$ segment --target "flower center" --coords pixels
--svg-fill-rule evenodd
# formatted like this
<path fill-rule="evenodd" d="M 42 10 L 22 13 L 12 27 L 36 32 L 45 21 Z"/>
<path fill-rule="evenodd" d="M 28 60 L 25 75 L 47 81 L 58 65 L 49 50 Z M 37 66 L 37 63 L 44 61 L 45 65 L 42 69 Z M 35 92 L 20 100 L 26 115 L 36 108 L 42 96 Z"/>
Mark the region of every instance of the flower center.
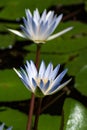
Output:
<path fill-rule="evenodd" d="M 34 42 L 38 44 L 41 43 L 45 43 L 45 40 L 34 40 Z"/>
<path fill-rule="evenodd" d="M 46 78 L 41 78 L 43 79 L 39 78 L 38 77 L 37 82 L 38 87 L 40 84 L 41 79 L 45 85 L 48 81 L 48 79 Z"/>

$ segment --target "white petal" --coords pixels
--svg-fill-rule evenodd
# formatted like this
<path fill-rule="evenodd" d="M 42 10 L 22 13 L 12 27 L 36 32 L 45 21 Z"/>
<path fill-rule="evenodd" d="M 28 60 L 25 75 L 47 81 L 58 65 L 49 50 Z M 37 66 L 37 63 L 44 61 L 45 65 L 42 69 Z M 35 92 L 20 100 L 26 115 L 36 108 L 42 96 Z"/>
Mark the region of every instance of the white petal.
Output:
<path fill-rule="evenodd" d="M 18 72 L 14 67 L 13 69 L 21 79 L 22 78 L 22 74 L 21 76 L 20 72 Z"/>
<path fill-rule="evenodd" d="M 15 72 L 17 73 L 17 75 L 19 76 L 23 83 L 23 82 L 27 89 L 29 89 L 31 91 L 33 89 L 31 88 L 31 83 L 26 73 L 25 73 L 25 71 L 21 68 L 21 71 L 19 72 L 15 68 L 13 68 Z M 21 72 L 22 71 L 22 72 Z"/>
<path fill-rule="evenodd" d="M 28 72 L 30 72 L 26 67 L 26 73 L 25 70 L 23 68 L 19 68 L 22 70 L 19 72 L 14 68 L 14 70 L 18 75 L 24 84 L 26 88 L 32 92 L 34 92 L 34 87 L 32 83 L 32 75 L 30 75 L 30 73 Z"/>
<path fill-rule="evenodd" d="M 24 36 L 21 32 L 11 29 L 9 29 L 7 30 L 21 37 L 26 38 L 25 35 Z"/>
<path fill-rule="evenodd" d="M 25 64 L 26 71 L 28 75 L 29 79 L 33 79 L 31 78 L 34 77 L 30 63 L 27 61 L 26 62 L 26 66 Z"/>
<path fill-rule="evenodd" d="M 53 35 L 49 37 L 48 37 L 47 41 L 51 40 L 60 36 L 69 31 L 73 29 L 73 27 L 70 27 L 60 32 Z"/>
<path fill-rule="evenodd" d="M 31 82 L 27 82 L 23 79 L 21 79 L 21 80 L 25 86 L 29 91 L 33 92 L 33 88 L 31 84 L 28 84 Z"/>
<path fill-rule="evenodd" d="M 48 78 L 47 79 L 49 78 L 51 71 L 52 73 L 53 68 L 53 64 L 51 63 L 49 63 L 45 72 L 44 78 Z"/>
<path fill-rule="evenodd" d="M 56 93 L 58 91 L 59 91 L 68 84 L 71 80 L 70 78 L 69 80 L 65 82 L 59 86 L 54 90 L 50 91 L 47 92 L 47 95 L 50 95 Z"/>
<path fill-rule="evenodd" d="M 34 19 L 36 23 L 37 25 L 40 19 L 40 15 L 38 10 L 37 8 L 34 12 L 33 20 Z"/>
<path fill-rule="evenodd" d="M 57 17 L 59 18 L 56 18 L 56 23 L 54 29 L 55 31 L 55 29 L 59 24 L 63 16 L 63 14 L 61 14 Z"/>
<path fill-rule="evenodd" d="M 41 39 L 45 41 L 46 39 L 49 35 L 47 35 L 48 27 L 48 21 L 44 24 L 45 23 L 40 24 L 39 37 L 39 39 Z"/>
<path fill-rule="evenodd" d="M 37 86 L 37 84 L 34 78 L 32 78 L 33 89 L 33 93 L 34 92 Z"/>
<path fill-rule="evenodd" d="M 32 71 L 33 76 L 37 76 L 37 72 L 38 74 L 37 69 L 33 61 L 31 59 L 30 63 Z"/>
<path fill-rule="evenodd" d="M 49 11 L 46 16 L 46 19 L 45 20 L 49 22 L 49 25 L 53 17 L 54 13 L 54 11 Z"/>
<path fill-rule="evenodd" d="M 48 34 L 51 35 L 52 34 L 60 22 L 62 18 L 63 14 L 59 15 L 57 19 L 55 15 L 53 19 L 54 20 L 52 20 L 54 24 L 54 25 L 55 26 L 50 25 L 50 29 L 51 27 L 52 26 L 51 32 Z"/>
<path fill-rule="evenodd" d="M 3 130 L 5 123 L 4 123 L 0 126 L 0 130 Z"/>
<path fill-rule="evenodd" d="M 22 25 L 20 26 L 22 30 L 24 33 L 25 37 L 31 40 L 32 40 L 32 37 L 30 32 Z"/>
<path fill-rule="evenodd" d="M 44 61 L 42 61 L 39 69 L 39 78 L 43 78 L 44 73 L 45 71 L 45 67 L 46 69 Z"/>
<path fill-rule="evenodd" d="M 32 36 L 35 37 L 37 36 L 37 26 L 34 20 L 32 18 L 32 26 L 31 24 L 32 28 Z M 32 37 L 32 39 L 33 39 L 33 38 Z"/>
<path fill-rule="evenodd" d="M 46 92 L 48 93 L 49 91 L 53 91 L 59 86 L 61 81 L 65 75 L 67 71 L 67 69 L 65 70 L 59 74 L 56 78 L 52 83 L 49 88 Z"/>
<path fill-rule="evenodd" d="M 40 19 L 40 24 L 42 21 L 45 22 L 46 16 L 46 9 L 45 9 L 42 14 L 42 15 Z"/>
<path fill-rule="evenodd" d="M 48 89 L 50 86 L 50 80 L 47 81 L 47 82 L 42 89 L 42 90 L 44 93 L 45 96 Z"/>
<path fill-rule="evenodd" d="M 48 89 L 50 85 L 50 83 L 49 79 L 45 85 L 42 79 L 40 82 L 40 87 L 39 87 L 43 94 L 46 95 L 46 92 L 44 92 Z"/>
<path fill-rule="evenodd" d="M 42 79 L 40 81 L 40 86 L 39 87 L 41 91 L 42 91 L 44 87 L 44 83 Z"/>
<path fill-rule="evenodd" d="M 49 77 L 50 80 L 54 80 L 56 76 L 57 75 L 60 68 L 60 64 L 57 66 L 56 67 L 52 72 Z"/>
<path fill-rule="evenodd" d="M 36 29 L 37 29 L 35 21 L 37 19 L 32 18 L 32 14 L 31 14 L 30 10 L 26 10 L 26 12 L 27 22 L 25 19 L 24 21 L 26 28 L 26 29 L 32 37 L 32 39 L 33 41 L 36 33 Z M 36 10 L 35 12 L 37 12 Z"/>
<path fill-rule="evenodd" d="M 47 39 L 50 35 L 50 33 L 51 35 L 53 31 L 56 23 L 55 21 L 54 23 L 49 26 L 51 27 L 46 27 L 48 28 L 44 31 L 45 39 L 49 40 Z"/>
<path fill-rule="evenodd" d="M 60 73 L 53 82 L 52 86 L 59 86 L 59 85 L 61 81 L 65 75 L 67 73 L 68 69 L 66 69 Z"/>
<path fill-rule="evenodd" d="M 26 61 L 26 65 L 25 65 L 27 76 L 28 74 L 28 79 L 31 87 L 32 85 L 33 87 L 32 82 L 32 78 L 35 78 L 36 77 L 33 72 L 31 65 L 28 61 Z"/>
<path fill-rule="evenodd" d="M 27 20 L 28 20 L 32 19 L 32 15 L 30 10 L 29 9 L 25 9 L 26 17 L 27 15 Z"/>

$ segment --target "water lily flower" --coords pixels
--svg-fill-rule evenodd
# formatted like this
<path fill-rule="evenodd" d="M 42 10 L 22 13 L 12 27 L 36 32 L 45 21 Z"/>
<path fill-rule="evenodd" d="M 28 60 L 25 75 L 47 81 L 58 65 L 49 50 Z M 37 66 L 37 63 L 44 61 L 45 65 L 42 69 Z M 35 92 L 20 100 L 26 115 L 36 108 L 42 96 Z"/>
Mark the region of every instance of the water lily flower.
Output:
<path fill-rule="evenodd" d="M 60 68 L 60 64 L 55 67 L 55 69 L 53 69 L 53 64 L 51 63 L 48 64 L 47 69 L 45 64 L 44 61 L 42 61 L 40 66 L 39 71 L 37 69 L 33 61 L 28 62 L 27 60 L 25 66 L 24 70 L 21 66 L 20 70 L 21 71 L 19 71 L 14 68 L 15 71 L 22 81 L 28 90 L 35 94 L 36 96 L 41 97 L 39 96 L 51 95 L 60 90 L 72 80 L 70 79 L 67 81 L 63 83 L 61 83 L 61 82 L 63 78 L 67 72 L 67 69 L 66 69 L 60 73 L 58 74 Z"/>
<path fill-rule="evenodd" d="M 4 122 L 1 126 L 0 124 L 0 130 L 4 130 L 5 123 Z M 5 130 L 12 130 L 12 127 L 10 127 Z"/>
<path fill-rule="evenodd" d="M 11 29 L 7 29 L 10 31 L 15 34 L 19 36 L 30 40 L 38 44 L 41 43 L 45 43 L 45 42 L 53 39 L 60 36 L 61 35 L 71 30 L 73 28 L 71 27 L 70 27 L 61 31 L 62 32 L 59 32 L 53 35 L 51 35 L 59 24 L 63 16 L 62 14 L 58 16 L 54 14 L 54 11 L 49 11 L 47 14 L 46 8 L 43 12 L 41 16 L 40 15 L 39 11 L 38 10 L 37 8 L 33 13 L 33 16 L 31 13 L 29 9 L 26 9 L 25 11 L 26 15 L 26 19 L 24 16 L 23 19 L 24 25 L 20 25 L 22 32 L 15 30 Z"/>

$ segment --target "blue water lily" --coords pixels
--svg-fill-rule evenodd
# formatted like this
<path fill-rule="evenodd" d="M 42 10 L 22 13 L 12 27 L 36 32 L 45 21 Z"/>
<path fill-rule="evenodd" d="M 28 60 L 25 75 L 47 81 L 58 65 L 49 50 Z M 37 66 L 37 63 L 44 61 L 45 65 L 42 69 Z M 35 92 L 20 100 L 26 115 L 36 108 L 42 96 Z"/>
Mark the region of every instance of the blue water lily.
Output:
<path fill-rule="evenodd" d="M 1 126 L 0 124 L 0 130 L 4 130 L 5 123 L 4 122 Z M 12 127 L 10 127 L 5 130 L 12 130 Z"/>
<path fill-rule="evenodd" d="M 60 90 L 72 80 L 70 79 L 67 81 L 63 83 L 61 83 L 61 82 L 63 78 L 67 72 L 67 69 L 66 69 L 60 73 L 58 74 L 60 68 L 60 64 L 58 65 L 53 69 L 53 64 L 51 63 L 50 62 L 46 68 L 46 66 L 44 62 L 45 61 L 42 61 L 40 66 L 39 71 L 37 69 L 33 61 L 26 61 L 25 68 L 26 69 L 20 68 L 20 71 L 19 71 L 14 68 L 15 71 L 18 75 L 28 90 L 35 94 L 36 96 L 40 96 L 51 95 Z"/>
<path fill-rule="evenodd" d="M 63 16 L 62 14 L 58 16 L 54 14 L 54 11 L 51 11 L 47 12 L 46 9 L 43 11 L 41 17 L 39 12 L 37 8 L 33 13 L 33 16 L 31 13 L 29 9 L 26 9 L 25 11 L 26 15 L 26 19 L 24 16 L 23 19 L 24 25 L 20 25 L 22 32 L 15 30 L 11 29 L 7 29 L 10 31 L 15 34 L 19 36 L 30 40 L 38 44 L 41 43 L 45 43 L 45 42 L 53 39 L 60 36 L 61 35 L 71 30 L 72 28 L 73 27 L 66 28 L 68 29 L 62 30 L 63 31 L 57 33 L 53 35 L 51 35 L 54 31 L 60 22 Z"/>

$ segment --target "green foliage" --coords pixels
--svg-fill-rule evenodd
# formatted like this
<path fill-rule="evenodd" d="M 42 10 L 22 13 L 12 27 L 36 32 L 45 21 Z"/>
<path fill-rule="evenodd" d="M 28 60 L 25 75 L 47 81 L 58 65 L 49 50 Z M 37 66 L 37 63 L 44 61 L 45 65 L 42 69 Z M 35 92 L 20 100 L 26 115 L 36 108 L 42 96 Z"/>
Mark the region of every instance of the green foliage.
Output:
<path fill-rule="evenodd" d="M 19 111 L 4 107 L 1 107 L 0 110 L 0 122 L 5 122 L 5 125 L 9 127 L 10 126 L 14 127 L 13 128 L 13 130 L 21 130 L 21 129 L 25 130 L 26 128 L 27 116 L 24 114 L 20 112 Z"/>
<path fill-rule="evenodd" d="M 62 130 L 86 130 L 87 128 L 87 110 L 82 104 L 75 100 L 71 99 L 67 99 L 64 104 L 64 129 Z"/>
<path fill-rule="evenodd" d="M 76 76 L 76 82 L 75 86 L 83 95 L 87 96 L 87 65 L 84 65 L 83 67 Z"/>
<path fill-rule="evenodd" d="M 3 70 L 5 71 L 0 71 L 0 101 L 16 101 L 20 100 L 29 99 L 30 96 L 31 98 L 31 94 L 25 87 L 16 74 L 13 70 Z"/>
<path fill-rule="evenodd" d="M 60 129 L 61 117 L 59 116 L 53 116 L 53 117 L 49 115 L 41 115 L 39 121 L 38 130 L 45 130 L 43 129 L 48 130 L 54 130 L 58 129 L 59 130 Z M 44 122 L 44 123 L 43 124 L 43 122 Z"/>
<path fill-rule="evenodd" d="M 61 30 L 70 26 L 74 26 L 74 29 L 71 31 L 58 38 L 46 43 L 46 44 L 42 45 L 41 54 L 41 59 L 45 60 L 46 64 L 47 64 L 51 61 L 54 65 L 55 66 L 60 63 L 65 65 L 65 68 L 68 68 L 68 74 L 74 76 L 75 78 L 75 82 L 74 87 L 80 92 L 84 95 L 87 96 L 87 79 L 86 81 L 87 75 L 87 24 L 75 21 L 71 22 L 72 21 L 69 22 L 61 23 L 58 27 L 55 32 L 57 32 Z M 45 115 L 41 115 L 40 118 L 38 130 L 53 130 L 60 129 L 61 123 L 65 125 L 62 128 L 62 130 L 86 130 L 87 128 L 87 108 L 86 108 L 80 103 L 79 102 L 72 99 L 66 99 L 64 103 L 64 115 L 63 115 L 58 116 Z M 29 0 L 24 1 L 20 0 L 1 0 L 0 3 L 0 7 L 4 7 L 3 8 L 0 12 L 0 19 L 16 20 L 21 19 L 24 15 L 25 17 L 25 11 L 24 13 L 25 8 L 29 8 L 32 11 L 38 7 L 41 13 L 45 7 L 48 9 L 51 5 L 66 5 L 84 2 L 86 3 L 86 7 L 85 7 L 87 10 L 87 3 L 86 0 L 76 0 L 78 1 L 70 0 L 71 1 L 65 0 L 48 0 L 44 1 L 38 0 L 29 1 Z M 10 70 L 5 69 L 7 70 L 0 70 L 0 102 L 13 101 L 19 101 L 28 99 L 31 97 L 31 93 L 27 90 L 13 70 L 8 69 Z M 26 128 L 27 116 L 17 110 L 12 109 L 3 107 L 4 108 L 0 107 L 0 121 L 5 123 L 8 126 L 13 126 L 13 130 L 25 130 Z M 10 45 L 14 45 L 17 40 L 21 41 L 25 39 L 23 39 L 19 38 L 13 34 L 9 33 L 6 28 L 10 28 L 19 29 L 19 24 L 6 23 L 0 22 L 0 32 L 1 32 L 6 33 L 3 35 L 0 33 L 0 48 L 4 48 L 9 46 Z M 24 57 L 24 61 L 27 60 L 31 60 L 29 59 L 35 60 L 35 56 L 36 46 L 37 45 L 33 44 L 29 46 L 24 46 L 25 51 L 26 50 L 30 52 Z M 63 118 L 63 116 L 64 116 L 64 122 L 61 122 L 61 118 Z M 1 64 L 1 60 L 0 58 L 0 62 Z"/>

